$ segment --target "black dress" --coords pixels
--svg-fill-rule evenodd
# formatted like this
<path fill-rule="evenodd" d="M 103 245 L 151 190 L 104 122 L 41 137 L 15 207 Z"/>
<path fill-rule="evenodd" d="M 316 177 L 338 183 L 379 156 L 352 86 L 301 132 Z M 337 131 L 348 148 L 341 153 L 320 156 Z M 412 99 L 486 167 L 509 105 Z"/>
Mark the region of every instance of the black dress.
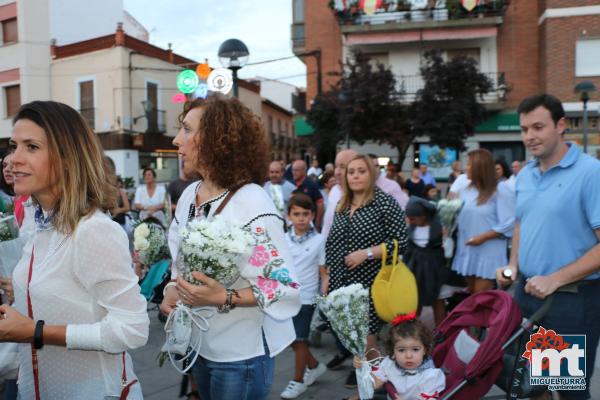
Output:
<path fill-rule="evenodd" d="M 436 216 L 431 222 L 429 228 L 429 239 L 426 247 L 420 247 L 414 243 L 413 238 L 415 227 L 409 224 L 408 231 L 409 240 L 407 253 L 405 259 L 406 264 L 413 273 L 417 283 L 419 302 L 419 306 L 431 306 L 438 297 L 441 286 L 445 283 L 448 278 L 449 270 L 445 267 L 446 262 L 442 245 L 442 228 L 438 218 Z"/>
<path fill-rule="evenodd" d="M 399 248 L 399 254 L 404 254 L 407 246 L 407 232 L 404 213 L 395 199 L 376 187 L 374 199 L 369 203 L 357 209 L 350 218 L 350 209 L 335 213 L 331 230 L 326 243 L 326 263 L 330 268 L 330 291 L 352 284 L 359 283 L 370 290 L 372 284 L 381 267 L 381 260 L 366 261 L 351 271 L 344 265 L 344 257 L 355 251 L 379 245 L 384 242 L 389 252 L 393 252 L 393 239 L 398 240 Z M 370 300 L 369 317 L 369 334 L 377 334 L 385 322 L 378 317 L 375 311 L 371 296 Z"/>

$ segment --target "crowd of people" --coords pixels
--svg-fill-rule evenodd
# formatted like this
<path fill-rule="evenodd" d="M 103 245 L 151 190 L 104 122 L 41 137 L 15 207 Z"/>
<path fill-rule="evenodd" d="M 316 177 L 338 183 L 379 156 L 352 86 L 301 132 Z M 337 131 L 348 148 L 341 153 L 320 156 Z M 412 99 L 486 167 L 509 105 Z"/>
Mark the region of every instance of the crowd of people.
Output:
<path fill-rule="evenodd" d="M 20 398 L 143 398 L 128 351 L 146 344 L 149 320 L 139 284 L 144 268 L 132 268 L 136 259 L 125 229 L 133 209 L 139 220 L 151 219 L 164 227 L 173 266 L 165 280 L 160 309 L 167 316 L 180 304 L 214 309 L 191 370 L 195 398 L 206 400 L 266 399 L 272 387 L 275 356 L 291 345 L 296 358 L 292 378 L 280 397 L 288 399 L 298 398 L 328 370 L 338 368 L 352 356 L 336 336 L 337 355 L 327 362 L 314 358 L 309 345 L 311 322 L 316 316 L 315 297 L 355 283 L 370 288 L 380 270 L 382 255 L 396 247 L 417 281 L 419 306 L 413 313 L 388 324 L 380 318 L 370 298 L 366 358 L 353 358 L 356 369 L 384 357 L 373 378 L 375 388 L 390 382 L 402 400 L 438 395 L 444 388 L 444 373 L 431 361 L 431 330 L 419 317 L 423 307 L 432 307 L 436 326 L 444 319 L 448 308 L 446 300 L 455 290 L 470 295 L 515 283 L 515 298 L 525 315 L 532 315 L 546 297 L 556 293 L 557 298 L 541 325 L 562 334 L 587 334 L 587 390 L 561 393 L 562 398 L 587 398 L 600 334 L 600 298 L 595 294 L 600 277 L 600 162 L 581 152 L 576 144 L 564 141 L 565 117 L 560 101 L 549 94 L 527 97 L 519 107 L 524 144 L 534 158 L 527 163 L 516 160 L 509 165 L 486 149 L 469 151 L 462 172 L 461 162 L 453 162 L 446 192 L 424 164 L 414 168 L 406 180 L 392 162 L 382 170 L 375 155 L 342 149 L 322 170 L 317 162 L 268 160 L 269 149 L 259 119 L 239 101 L 216 95 L 186 103 L 180 119 L 181 128 L 173 141 L 181 161 L 181 175 L 167 187 L 156 182 L 156 172 L 150 167 L 143 169 L 143 182 L 131 203 L 103 154 L 97 137 L 75 110 L 61 103 L 38 101 L 23 105 L 13 122 L 9 156 L 3 157 L 0 198 L 0 212 L 11 209 L 21 228 L 13 274 L 0 280 L 6 296 L 0 310 L 0 339 L 3 347 L 16 342 L 6 393 L 15 396 L 17 367 Z M 256 243 L 250 257 L 238 263 L 239 278 L 229 287 L 201 272 L 193 272 L 194 285 L 174 266 L 182 247 L 181 234 L 192 220 L 210 219 L 218 215 L 237 221 L 251 232 Z M 461 200 L 453 231 L 442 225 L 436 204 L 442 197 Z M 352 370 L 344 385 L 356 388 L 356 375 Z M 456 244 L 449 255 L 443 246 L 450 236 Z M 576 291 L 560 292 L 561 286 L 575 283 Z M 9 242 L 0 242 L 5 261 Z M 384 347 L 379 341 L 387 331 Z"/>

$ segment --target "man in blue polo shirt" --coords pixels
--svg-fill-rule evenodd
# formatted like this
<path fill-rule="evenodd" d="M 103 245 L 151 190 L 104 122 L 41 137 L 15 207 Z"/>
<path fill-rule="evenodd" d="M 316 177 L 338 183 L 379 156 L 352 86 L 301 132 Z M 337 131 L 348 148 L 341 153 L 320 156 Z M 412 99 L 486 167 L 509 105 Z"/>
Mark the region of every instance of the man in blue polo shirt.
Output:
<path fill-rule="evenodd" d="M 555 295 L 551 308 L 541 324 L 545 329 L 554 329 L 558 335 L 583 334 L 587 335 L 586 348 L 586 391 L 560 391 L 560 399 L 589 399 L 589 381 L 594 370 L 594 364 L 600 331 L 600 214 L 600 161 L 584 154 L 576 144 L 565 142 L 563 135 L 566 127 L 563 108 L 559 99 L 551 95 L 543 94 L 526 98 L 518 107 L 523 142 L 534 157 L 517 176 L 516 187 L 516 219 L 511 258 L 508 266 L 498 269 L 496 275 L 498 283 L 503 286 L 517 281 L 515 297 L 525 315 L 529 316 L 543 305 L 543 299 L 557 291 L 560 287 L 576 282 L 575 289 L 568 292 L 558 291 Z M 505 278 L 502 274 L 505 269 L 511 269 L 511 278 Z"/>

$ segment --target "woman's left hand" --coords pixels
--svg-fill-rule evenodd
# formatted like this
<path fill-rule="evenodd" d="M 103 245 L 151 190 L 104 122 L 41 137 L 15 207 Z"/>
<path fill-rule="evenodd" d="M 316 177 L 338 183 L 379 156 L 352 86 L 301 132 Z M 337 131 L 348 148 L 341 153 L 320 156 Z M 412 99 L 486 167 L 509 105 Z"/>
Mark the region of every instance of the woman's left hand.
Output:
<path fill-rule="evenodd" d="M 201 285 L 194 285 L 188 282 L 180 276 L 177 279 L 177 288 L 181 300 L 186 304 L 194 306 L 218 306 L 225 303 L 227 296 L 225 287 L 215 280 L 200 272 L 192 272 L 192 277 L 203 284 Z"/>
<path fill-rule="evenodd" d="M 10 306 L 4 304 L 0 306 L 0 342 L 32 343 L 35 329 L 35 322 L 31 319 L 23 315 Z"/>
<path fill-rule="evenodd" d="M 351 270 L 357 267 L 364 262 L 367 258 L 367 254 L 365 250 L 358 250 L 351 253 L 344 257 L 344 262 L 347 268 Z"/>
<path fill-rule="evenodd" d="M 485 241 L 485 240 L 481 235 L 477 235 L 477 236 L 472 237 L 465 242 L 466 245 L 477 246 L 478 246 L 484 243 Z"/>

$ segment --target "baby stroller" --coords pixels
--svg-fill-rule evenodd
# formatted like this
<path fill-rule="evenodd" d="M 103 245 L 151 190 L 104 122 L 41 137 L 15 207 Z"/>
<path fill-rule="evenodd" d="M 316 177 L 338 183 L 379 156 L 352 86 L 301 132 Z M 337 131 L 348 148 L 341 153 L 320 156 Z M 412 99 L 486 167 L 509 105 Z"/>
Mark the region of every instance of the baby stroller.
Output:
<path fill-rule="evenodd" d="M 471 296 L 459 304 L 435 330 L 436 344 L 432 356 L 435 365 L 443 369 L 446 374 L 446 388 L 440 395 L 440 399 L 470 400 L 482 398 L 496 382 L 507 394 L 498 398 L 522 398 L 522 388 L 513 385 L 517 363 L 525 360 L 519 357 L 519 349 L 516 349 L 516 356 L 504 353 L 512 346 L 529 334 L 534 323 L 541 320 L 550 306 L 551 296 L 531 318 L 523 321 L 518 305 L 507 292 L 499 290 L 491 290 Z"/>

